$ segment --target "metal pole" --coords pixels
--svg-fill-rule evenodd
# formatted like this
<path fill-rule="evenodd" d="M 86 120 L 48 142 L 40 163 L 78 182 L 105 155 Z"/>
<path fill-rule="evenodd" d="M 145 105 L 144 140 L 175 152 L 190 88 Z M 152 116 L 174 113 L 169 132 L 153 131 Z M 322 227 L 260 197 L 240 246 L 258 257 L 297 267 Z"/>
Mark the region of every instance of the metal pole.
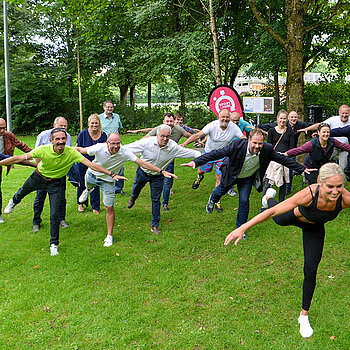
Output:
<path fill-rule="evenodd" d="M 6 100 L 7 130 L 11 132 L 12 132 L 11 106 L 10 84 L 9 67 L 8 41 L 8 32 L 7 11 L 7 2 L 3 0 L 3 10 L 4 32 L 4 50 L 5 72 L 5 84 L 6 96 Z"/>

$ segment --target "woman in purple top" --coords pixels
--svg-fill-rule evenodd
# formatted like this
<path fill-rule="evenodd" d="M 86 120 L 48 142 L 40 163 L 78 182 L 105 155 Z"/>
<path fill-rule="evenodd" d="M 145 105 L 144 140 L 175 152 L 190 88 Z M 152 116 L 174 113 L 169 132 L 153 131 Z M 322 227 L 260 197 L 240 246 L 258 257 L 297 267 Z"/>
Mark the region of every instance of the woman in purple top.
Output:
<path fill-rule="evenodd" d="M 80 147 L 88 147 L 94 145 L 98 143 L 103 143 L 107 141 L 107 136 L 101 129 L 101 122 L 99 116 L 96 114 L 92 114 L 88 119 L 88 128 L 81 131 L 78 136 L 76 145 Z M 80 185 L 77 189 L 77 197 L 78 211 L 83 213 L 84 209 L 83 204 L 88 207 L 88 200 L 81 205 L 78 200 L 80 196 L 85 189 L 85 174 L 88 168 L 83 164 L 78 162 L 78 167 L 80 178 Z M 95 214 L 99 214 L 100 206 L 100 196 L 99 187 L 97 187 L 91 192 L 90 196 L 91 206 Z M 83 156 L 93 162 L 94 157 L 84 154 Z"/>
<path fill-rule="evenodd" d="M 292 157 L 301 154 L 308 153 L 304 160 L 304 164 L 307 168 L 318 169 L 323 165 L 331 161 L 334 149 L 335 148 L 350 152 L 350 145 L 342 143 L 335 139 L 330 136 L 330 125 L 326 123 L 322 123 L 317 127 L 318 136 L 314 139 L 297 148 L 293 148 L 285 153 L 288 157 Z M 317 182 L 318 171 L 314 171 L 309 174 L 305 174 L 309 184 L 313 184 Z"/>

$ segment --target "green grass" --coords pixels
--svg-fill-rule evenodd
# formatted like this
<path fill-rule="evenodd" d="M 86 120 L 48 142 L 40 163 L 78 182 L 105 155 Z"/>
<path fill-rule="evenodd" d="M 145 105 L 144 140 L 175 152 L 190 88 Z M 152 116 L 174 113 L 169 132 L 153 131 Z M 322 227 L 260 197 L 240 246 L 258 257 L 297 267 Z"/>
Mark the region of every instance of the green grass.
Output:
<path fill-rule="evenodd" d="M 197 191 L 190 189 L 196 171 L 178 166 L 184 160 L 176 160 L 175 172 L 179 177 L 174 186 L 175 194 L 170 197 L 170 212 L 162 214 L 159 237 L 150 232 L 151 208 L 149 188 L 145 187 L 132 210 L 125 208 L 129 196 L 117 196 L 116 205 L 115 244 L 110 248 L 103 247 L 106 230 L 104 208 L 98 217 L 89 210 L 78 214 L 75 190 L 72 185 L 67 186 L 67 221 L 71 227 L 60 231 L 59 257 L 51 257 L 49 253 L 49 214 L 47 201 L 44 212 L 42 228 L 39 233 L 32 233 L 32 209 L 34 193 L 25 198 L 10 215 L 4 215 L 5 223 L 1 225 L 0 263 L 0 349 L 318 349 L 350 349 L 349 253 L 349 211 L 343 211 L 335 221 L 328 223 L 325 248 L 318 274 L 318 283 L 310 311 L 310 319 L 315 331 L 311 339 L 305 340 L 299 335 L 297 319 L 300 310 L 302 286 L 302 245 L 300 229 L 292 227 L 279 227 L 272 222 L 263 223 L 248 232 L 248 240 L 237 245 L 223 246 L 225 236 L 234 228 L 238 199 L 225 196 L 222 200 L 224 211 L 210 215 L 205 212 L 205 204 L 214 185 L 214 174 L 207 175 Z M 3 177 L 3 201 L 5 205 L 31 172 L 29 168 L 16 166 L 7 177 Z M 132 164 L 126 164 L 126 192 L 130 194 L 136 167 Z M 261 195 L 253 189 L 251 199 L 251 217 L 259 211 Z M 136 137 L 124 136 L 122 141 L 127 144 Z M 34 144 L 34 138 L 23 138 L 30 145 Z M 301 183 L 297 177 L 295 191 Z"/>

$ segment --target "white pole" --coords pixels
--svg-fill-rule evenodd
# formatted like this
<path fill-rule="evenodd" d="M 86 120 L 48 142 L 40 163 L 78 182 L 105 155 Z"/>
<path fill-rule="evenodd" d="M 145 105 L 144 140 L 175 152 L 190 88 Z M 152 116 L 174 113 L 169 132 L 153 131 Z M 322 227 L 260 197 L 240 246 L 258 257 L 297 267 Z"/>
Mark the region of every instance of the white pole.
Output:
<path fill-rule="evenodd" d="M 8 32 L 7 11 L 7 2 L 3 0 L 3 4 L 4 36 L 4 50 L 5 72 L 5 82 L 6 96 L 6 100 L 7 130 L 11 132 L 12 132 L 11 106 L 10 86 L 9 65 L 8 44 Z"/>

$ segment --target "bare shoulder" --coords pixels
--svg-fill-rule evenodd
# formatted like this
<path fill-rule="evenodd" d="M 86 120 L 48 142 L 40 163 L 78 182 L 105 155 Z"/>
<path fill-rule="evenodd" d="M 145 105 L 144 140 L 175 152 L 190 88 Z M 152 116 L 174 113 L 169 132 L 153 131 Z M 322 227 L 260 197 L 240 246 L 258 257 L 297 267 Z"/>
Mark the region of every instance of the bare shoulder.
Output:
<path fill-rule="evenodd" d="M 342 207 L 345 208 L 349 208 L 350 206 L 350 192 L 344 188 L 342 195 Z"/>
<path fill-rule="evenodd" d="M 295 201 L 296 205 L 299 205 L 306 206 L 310 204 L 314 195 L 318 185 L 316 184 L 312 184 L 314 185 L 310 185 L 298 192 L 289 199 L 293 199 Z"/>

